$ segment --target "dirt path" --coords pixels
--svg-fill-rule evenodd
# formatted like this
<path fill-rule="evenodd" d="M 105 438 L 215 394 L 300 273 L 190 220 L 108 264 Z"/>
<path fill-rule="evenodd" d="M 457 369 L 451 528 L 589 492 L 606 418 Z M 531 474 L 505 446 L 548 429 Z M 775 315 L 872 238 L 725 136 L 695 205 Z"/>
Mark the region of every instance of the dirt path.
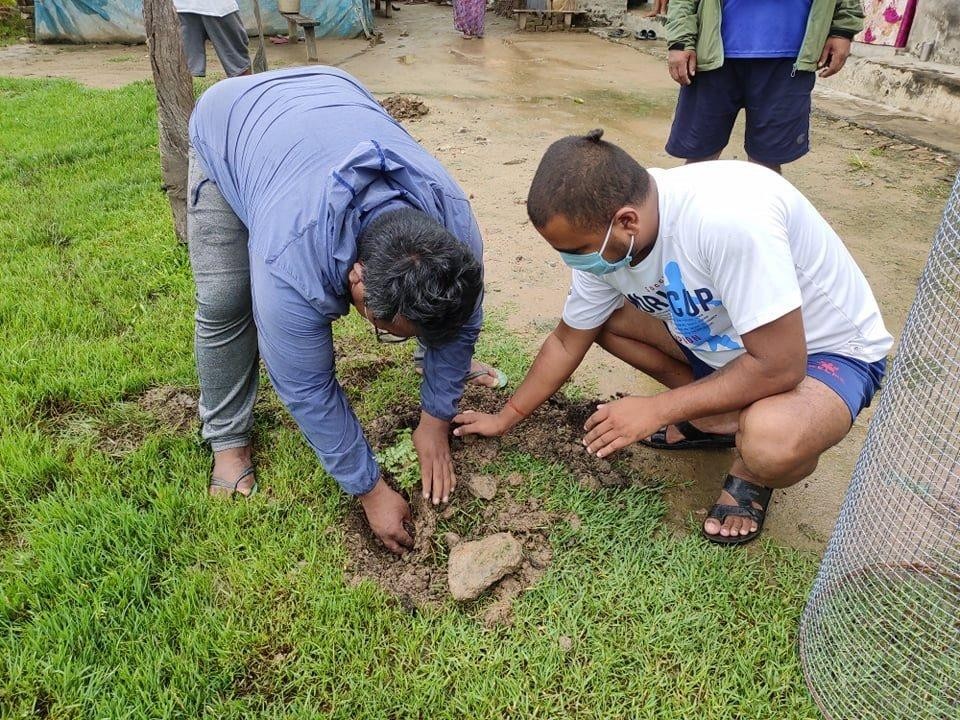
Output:
<path fill-rule="evenodd" d="M 645 165 L 666 167 L 677 164 L 662 151 L 677 91 L 659 60 L 587 34 L 516 34 L 511 23 L 488 14 L 488 35 L 484 41 L 463 41 L 453 32 L 449 9 L 432 5 L 404 5 L 391 21 L 380 21 L 386 42 L 371 48 L 362 40 L 320 42 L 320 59 L 357 75 L 377 94 L 413 93 L 430 105 L 429 115 L 408 123 L 409 130 L 450 169 L 472 198 L 485 238 L 489 307 L 534 347 L 556 323 L 566 294 L 569 274 L 527 221 L 523 201 L 539 157 L 554 138 L 600 126 Z M 814 118 L 812 154 L 787 168 L 786 176 L 808 195 L 844 238 L 874 287 L 891 332 L 899 334 L 955 169 L 950 159 L 839 121 Z M 767 527 L 772 538 L 793 546 L 821 549 L 831 530 L 871 414 L 867 410 L 843 444 L 827 453 L 815 475 L 795 488 L 776 494 Z M 143 47 L 13 47 L 0 49 L 1 74 L 38 77 L 65 76 L 90 84 L 110 87 L 150 77 Z M 729 458 L 692 454 L 664 457 L 648 453 L 646 470 L 668 474 L 679 486 L 669 494 L 671 520 L 682 524 L 712 503 Z M 577 378 L 603 392 L 651 393 L 656 385 L 595 351 Z M 267 46 L 272 65 L 302 62 L 303 46 Z M 741 127 L 726 157 L 743 157 Z"/>

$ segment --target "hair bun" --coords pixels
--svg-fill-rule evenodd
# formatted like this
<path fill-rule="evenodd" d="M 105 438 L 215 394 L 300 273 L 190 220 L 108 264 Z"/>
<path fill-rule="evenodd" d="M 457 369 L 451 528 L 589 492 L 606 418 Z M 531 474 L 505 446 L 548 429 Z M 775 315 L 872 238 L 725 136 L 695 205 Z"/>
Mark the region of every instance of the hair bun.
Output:
<path fill-rule="evenodd" d="M 603 135 L 604 131 L 602 128 L 599 128 L 588 131 L 584 136 L 587 140 L 598 143 L 601 139 Z"/>

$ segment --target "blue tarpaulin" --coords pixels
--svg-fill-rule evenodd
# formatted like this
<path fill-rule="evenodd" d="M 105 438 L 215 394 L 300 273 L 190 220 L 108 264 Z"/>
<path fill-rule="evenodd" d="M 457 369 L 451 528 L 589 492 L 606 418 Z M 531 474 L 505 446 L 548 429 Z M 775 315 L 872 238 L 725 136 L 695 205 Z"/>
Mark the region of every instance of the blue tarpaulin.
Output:
<path fill-rule="evenodd" d="M 41 41 L 138 43 L 145 41 L 143 21 L 143 0 L 35 0 L 36 38 Z M 357 37 L 362 31 L 361 14 L 369 29 L 374 23 L 368 0 L 302 0 L 301 13 L 316 18 L 319 22 L 315 32 L 317 36 Z M 287 25 L 277 9 L 276 0 L 260 0 L 265 34 L 287 33 Z M 257 33 L 252 0 L 238 0 L 241 14 L 252 38 Z"/>

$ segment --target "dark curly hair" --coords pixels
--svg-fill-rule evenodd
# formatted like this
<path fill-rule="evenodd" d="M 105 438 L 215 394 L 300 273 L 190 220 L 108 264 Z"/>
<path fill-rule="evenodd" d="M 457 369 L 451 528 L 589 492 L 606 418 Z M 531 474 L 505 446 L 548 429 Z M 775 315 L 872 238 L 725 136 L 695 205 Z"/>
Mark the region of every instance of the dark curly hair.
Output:
<path fill-rule="evenodd" d="M 358 259 L 364 267 L 365 302 L 375 320 L 391 321 L 399 316 L 413 324 L 418 329 L 418 336 L 425 345 L 434 346 L 445 344 L 455 338 L 480 301 L 483 284 L 482 266 L 470 249 L 430 216 L 419 210 L 405 208 L 385 212 L 371 221 L 358 238 L 359 254 Z"/>

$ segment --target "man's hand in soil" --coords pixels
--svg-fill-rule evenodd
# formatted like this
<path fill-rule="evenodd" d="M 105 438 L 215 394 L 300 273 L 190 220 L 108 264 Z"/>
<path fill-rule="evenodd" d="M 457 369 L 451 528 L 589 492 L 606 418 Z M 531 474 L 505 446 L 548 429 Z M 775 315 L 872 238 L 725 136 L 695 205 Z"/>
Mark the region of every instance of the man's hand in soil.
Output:
<path fill-rule="evenodd" d="M 584 427 L 588 431 L 583 440 L 588 452 L 602 458 L 653 433 L 665 423 L 657 409 L 657 403 L 654 398 L 644 397 L 627 397 L 609 403 L 598 405 L 598 409 L 587 421 Z"/>
<path fill-rule="evenodd" d="M 455 436 L 480 435 L 486 437 L 493 437 L 502 435 L 510 429 L 511 425 L 504 417 L 502 412 L 497 415 L 467 410 L 453 418 L 453 423 L 460 425 L 453 432 Z"/>
<path fill-rule="evenodd" d="M 412 437 L 420 464 L 422 480 L 422 490 L 424 499 L 432 500 L 435 505 L 449 500 L 449 496 L 457 484 L 449 447 L 449 424 L 422 411 L 420 422 Z"/>
<path fill-rule="evenodd" d="M 411 519 L 409 506 L 402 496 L 394 490 L 381 478 L 372 490 L 359 498 L 371 530 L 391 552 L 399 555 L 413 546 L 413 540 L 404 527 L 404 522 L 409 523 Z"/>

